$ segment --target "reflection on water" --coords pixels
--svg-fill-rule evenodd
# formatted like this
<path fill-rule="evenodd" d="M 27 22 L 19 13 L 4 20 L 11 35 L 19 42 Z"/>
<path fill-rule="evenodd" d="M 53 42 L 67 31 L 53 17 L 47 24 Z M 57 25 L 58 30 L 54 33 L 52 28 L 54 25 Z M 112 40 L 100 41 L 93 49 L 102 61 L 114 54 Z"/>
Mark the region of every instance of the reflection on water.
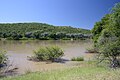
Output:
<path fill-rule="evenodd" d="M 0 48 L 3 48 L 1 49 L 6 50 L 9 57 L 9 59 L 11 62 L 12 63 L 13 61 L 13 65 L 18 67 L 19 68 L 19 72 L 21 73 L 25 72 L 25 71 L 30 69 L 32 71 L 37 71 L 43 69 L 41 70 L 46 69 L 46 70 L 51 69 L 60 68 L 66 65 L 64 64 L 53 63 L 51 64 L 46 64 L 41 62 L 41 63 L 32 62 L 27 60 L 27 56 L 28 56 L 32 55 L 33 51 L 34 50 L 40 48 L 38 47 L 49 46 L 54 45 L 58 46 L 63 49 L 65 54 L 63 58 L 68 59 L 72 58 L 73 57 L 80 56 L 84 56 L 85 54 L 86 49 L 87 47 L 91 47 L 92 42 L 90 40 L 86 40 L 70 41 L 54 41 L 50 40 L 52 41 L 48 40 L 48 41 L 35 40 L 27 41 L 29 40 L 20 41 L 16 41 L 10 40 L 8 41 L 0 41 Z"/>

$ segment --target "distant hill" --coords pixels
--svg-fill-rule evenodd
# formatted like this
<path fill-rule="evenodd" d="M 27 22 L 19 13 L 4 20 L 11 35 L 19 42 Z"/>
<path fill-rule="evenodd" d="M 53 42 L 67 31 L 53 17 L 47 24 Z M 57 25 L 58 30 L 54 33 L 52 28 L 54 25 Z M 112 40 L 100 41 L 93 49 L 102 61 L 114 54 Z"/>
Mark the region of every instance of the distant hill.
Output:
<path fill-rule="evenodd" d="M 4 38 L 15 39 L 19 39 L 25 37 L 23 38 L 28 38 L 41 39 L 43 36 L 41 35 L 44 35 L 44 39 L 45 37 L 46 36 L 52 39 L 53 36 L 57 35 L 56 36 L 58 35 L 56 34 L 64 34 L 64 38 L 66 38 L 65 35 L 72 34 L 70 35 L 75 34 L 79 34 L 77 33 L 82 34 L 90 34 L 90 30 L 78 28 L 74 28 L 70 26 L 55 26 L 43 23 L 5 23 L 5 24 L 3 23 L 1 24 L 0 25 L 0 38 Z M 52 37 L 50 37 L 51 35 Z"/>

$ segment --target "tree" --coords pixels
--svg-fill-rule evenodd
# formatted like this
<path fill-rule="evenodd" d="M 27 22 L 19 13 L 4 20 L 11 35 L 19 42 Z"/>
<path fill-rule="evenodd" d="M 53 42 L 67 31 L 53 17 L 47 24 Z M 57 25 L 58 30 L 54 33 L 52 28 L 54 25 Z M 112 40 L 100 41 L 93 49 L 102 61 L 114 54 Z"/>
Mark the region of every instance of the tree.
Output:
<path fill-rule="evenodd" d="M 97 41 L 102 32 L 102 30 L 108 27 L 109 22 L 110 14 L 106 14 L 101 20 L 101 21 L 95 23 L 94 27 L 91 32 L 92 32 L 93 36 L 94 46 L 96 46 Z"/>
<path fill-rule="evenodd" d="M 96 45 L 93 45 L 97 48 L 100 55 L 101 56 L 103 56 L 103 59 L 102 60 L 108 59 L 110 62 L 110 67 L 116 68 L 114 67 L 120 67 L 120 3 L 117 3 L 112 9 L 110 14 L 109 14 L 104 17 L 103 17 L 101 21 L 96 23 L 92 31 L 93 35 L 94 44 Z"/>

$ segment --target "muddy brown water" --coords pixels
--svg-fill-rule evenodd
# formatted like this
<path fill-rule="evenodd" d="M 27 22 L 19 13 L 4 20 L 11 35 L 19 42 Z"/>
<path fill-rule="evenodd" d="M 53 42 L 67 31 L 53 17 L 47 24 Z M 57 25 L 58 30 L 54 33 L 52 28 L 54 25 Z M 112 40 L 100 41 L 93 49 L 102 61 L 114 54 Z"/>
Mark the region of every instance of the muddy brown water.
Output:
<path fill-rule="evenodd" d="M 41 47 L 46 46 L 58 46 L 63 49 L 65 56 L 64 54 L 63 59 L 69 60 L 73 57 L 81 56 L 85 56 L 86 55 L 85 50 L 86 52 L 86 48 L 91 47 L 92 43 L 91 40 L 85 40 L 69 41 L 46 41 L 36 40 L 26 41 L 28 40 L 22 41 L 12 41 L 8 40 L 10 41 L 5 40 L 7 41 L 0 41 L 0 48 L 8 52 L 7 53 L 7 54 L 9 58 L 10 64 L 12 64 L 13 69 L 15 67 L 19 68 L 17 69 L 18 73 L 24 73 L 32 71 L 42 71 L 46 70 L 59 69 L 63 68 L 68 67 L 72 64 L 74 63 L 70 61 L 66 61 L 65 63 L 53 63 L 39 62 L 35 62 L 27 60 L 27 56 L 29 56 L 33 55 L 33 50 L 35 50 Z"/>

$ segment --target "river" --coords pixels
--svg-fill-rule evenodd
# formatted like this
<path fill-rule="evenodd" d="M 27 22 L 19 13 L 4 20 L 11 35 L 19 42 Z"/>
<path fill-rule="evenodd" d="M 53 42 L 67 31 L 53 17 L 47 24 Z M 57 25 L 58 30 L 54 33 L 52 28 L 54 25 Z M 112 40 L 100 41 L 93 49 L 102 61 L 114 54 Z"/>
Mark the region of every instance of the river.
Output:
<path fill-rule="evenodd" d="M 59 63 L 55 63 L 47 64 L 44 62 L 35 62 L 27 60 L 27 56 L 32 56 L 33 54 L 33 50 L 35 50 L 41 47 L 46 46 L 58 46 L 63 49 L 65 56 L 64 54 L 63 58 L 69 60 L 74 57 L 80 56 L 84 56 L 86 55 L 85 50 L 86 52 L 86 48 L 91 47 L 92 43 L 90 40 L 79 40 L 71 41 L 67 40 L 63 41 L 62 40 L 57 41 L 49 40 L 44 41 L 40 40 L 24 40 L 18 41 L 10 40 L 6 40 L 4 41 L 0 41 L 0 48 L 3 50 L 7 51 L 7 55 L 9 59 L 10 63 L 10 64 L 14 65 L 11 67 L 16 67 L 18 68 L 18 72 L 20 73 L 24 73 L 30 71 L 31 71 L 48 70 L 62 68 L 67 66 L 69 65 Z M 67 62 L 68 64 L 70 63 L 68 62 Z"/>

